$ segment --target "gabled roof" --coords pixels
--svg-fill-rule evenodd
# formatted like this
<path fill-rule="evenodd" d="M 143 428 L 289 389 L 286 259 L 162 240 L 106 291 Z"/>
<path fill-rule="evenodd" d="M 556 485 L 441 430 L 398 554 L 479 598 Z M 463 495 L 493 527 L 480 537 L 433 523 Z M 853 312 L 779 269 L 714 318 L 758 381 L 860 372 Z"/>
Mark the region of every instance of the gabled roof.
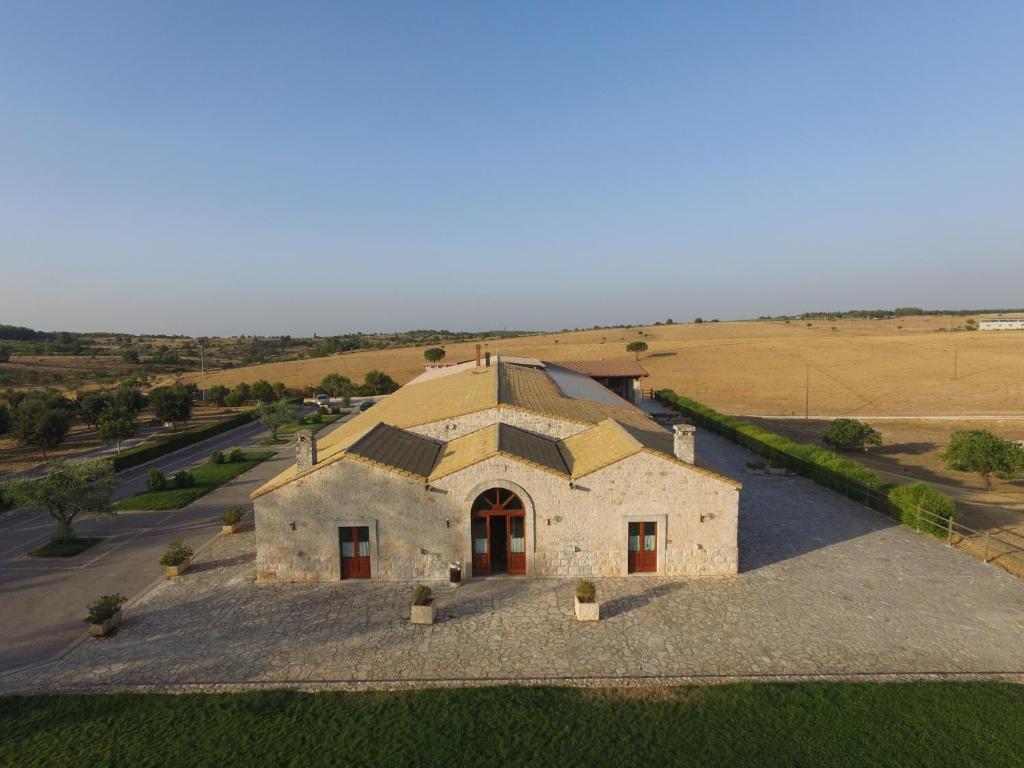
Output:
<path fill-rule="evenodd" d="M 649 373 L 634 359 L 625 358 L 608 360 L 603 359 L 591 360 L 544 361 L 549 365 L 558 366 L 587 376 L 599 378 L 635 378 L 648 377 Z"/>
<path fill-rule="evenodd" d="M 258 489 L 252 496 L 262 495 L 347 456 L 423 479 L 438 478 L 498 453 L 567 477 L 578 477 L 643 449 L 674 461 L 672 435 L 632 404 L 612 394 L 586 376 L 564 369 L 546 374 L 544 367 L 511 363 L 496 357 L 490 366 L 463 368 L 439 377 L 419 378 L 336 428 L 318 443 L 319 463 L 301 473 L 294 465 Z M 579 434 L 562 442 L 498 422 L 445 444 L 416 434 L 410 428 L 456 418 L 491 408 L 514 409 L 579 424 L 584 428 Z"/>
<path fill-rule="evenodd" d="M 376 426 L 360 438 L 347 449 L 347 453 L 374 463 L 416 476 L 425 476 L 429 474 L 434 465 L 442 444 L 438 442 L 414 433 L 381 423 Z"/>

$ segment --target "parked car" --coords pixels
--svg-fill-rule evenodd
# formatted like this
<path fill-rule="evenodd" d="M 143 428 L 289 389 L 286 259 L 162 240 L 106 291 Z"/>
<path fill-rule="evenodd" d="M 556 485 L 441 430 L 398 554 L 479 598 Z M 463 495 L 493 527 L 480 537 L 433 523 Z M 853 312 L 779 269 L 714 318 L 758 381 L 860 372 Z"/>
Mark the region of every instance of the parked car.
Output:
<path fill-rule="evenodd" d="M 328 406 L 330 402 L 330 397 L 326 394 L 317 394 L 315 398 L 315 404 L 318 406 Z"/>
<path fill-rule="evenodd" d="M 359 411 L 363 412 L 367 410 L 372 407 L 375 403 L 371 400 L 365 400 L 360 403 L 359 407 Z"/>

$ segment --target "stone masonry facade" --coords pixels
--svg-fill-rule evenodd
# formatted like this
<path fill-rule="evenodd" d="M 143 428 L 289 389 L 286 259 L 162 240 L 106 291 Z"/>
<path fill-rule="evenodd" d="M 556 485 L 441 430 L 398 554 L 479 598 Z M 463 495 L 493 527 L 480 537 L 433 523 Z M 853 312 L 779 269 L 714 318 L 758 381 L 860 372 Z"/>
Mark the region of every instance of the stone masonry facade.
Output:
<path fill-rule="evenodd" d="M 565 477 L 499 454 L 429 484 L 349 456 L 256 499 L 257 577 L 262 581 L 338 581 L 341 577 L 339 527 L 366 526 L 370 529 L 371 578 L 382 580 L 426 580 L 447 578 L 448 562 L 461 562 L 464 575 L 472 578 L 471 506 L 477 495 L 497 486 L 517 493 L 525 507 L 527 576 L 623 576 L 627 574 L 627 531 L 630 521 L 657 522 L 657 575 L 678 577 L 733 574 L 738 570 L 737 537 L 739 490 L 724 479 L 649 452 L 640 452 L 570 483 Z M 415 429 L 423 435 L 449 440 L 499 419 L 552 436 L 565 436 L 585 428 L 581 425 L 506 409 L 495 409 Z"/>

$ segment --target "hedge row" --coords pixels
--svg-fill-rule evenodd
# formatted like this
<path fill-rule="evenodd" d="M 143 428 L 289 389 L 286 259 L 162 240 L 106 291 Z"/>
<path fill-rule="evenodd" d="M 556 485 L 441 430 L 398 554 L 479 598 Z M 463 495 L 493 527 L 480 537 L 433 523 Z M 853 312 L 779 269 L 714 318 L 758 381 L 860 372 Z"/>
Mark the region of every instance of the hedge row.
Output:
<path fill-rule="evenodd" d="M 663 390 L 657 395 L 661 401 L 674 407 L 697 424 L 763 456 L 774 466 L 787 468 L 833 490 L 902 522 L 937 535 L 945 535 L 947 518 L 957 516 L 955 503 L 923 482 L 888 488 L 873 470 L 862 464 L 815 445 L 796 442 L 781 435 L 718 412 L 703 404 L 669 390 Z M 934 521 L 926 515 L 924 520 L 917 513 L 918 507 L 935 516 Z"/>
<path fill-rule="evenodd" d="M 112 462 L 115 472 L 142 464 L 159 457 L 204 440 L 253 421 L 256 417 L 255 411 L 248 411 L 211 425 L 174 435 L 160 442 L 142 446 L 128 450 L 112 458 Z"/>

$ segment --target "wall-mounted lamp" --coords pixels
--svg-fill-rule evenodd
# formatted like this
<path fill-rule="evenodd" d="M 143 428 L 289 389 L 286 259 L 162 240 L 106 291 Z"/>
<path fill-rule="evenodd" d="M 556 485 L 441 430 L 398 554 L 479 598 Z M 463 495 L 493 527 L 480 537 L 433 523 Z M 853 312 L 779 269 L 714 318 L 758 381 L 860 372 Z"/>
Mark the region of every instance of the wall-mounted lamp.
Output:
<path fill-rule="evenodd" d="M 569 488 L 573 491 L 576 487 L 575 483 L 572 481 L 570 481 L 569 484 Z"/>
<path fill-rule="evenodd" d="M 550 526 L 552 521 L 550 517 L 549 516 L 546 520 L 547 525 Z"/>
<path fill-rule="evenodd" d="M 425 493 L 426 492 L 430 492 L 431 488 L 430 484 L 428 483 L 427 482 L 424 486 Z"/>
<path fill-rule="evenodd" d="M 291 521 L 290 524 L 290 529 L 294 531 L 296 530 L 296 523 L 295 521 Z"/>
<path fill-rule="evenodd" d="M 446 519 L 445 523 L 446 527 L 446 528 L 450 528 L 450 519 Z"/>

